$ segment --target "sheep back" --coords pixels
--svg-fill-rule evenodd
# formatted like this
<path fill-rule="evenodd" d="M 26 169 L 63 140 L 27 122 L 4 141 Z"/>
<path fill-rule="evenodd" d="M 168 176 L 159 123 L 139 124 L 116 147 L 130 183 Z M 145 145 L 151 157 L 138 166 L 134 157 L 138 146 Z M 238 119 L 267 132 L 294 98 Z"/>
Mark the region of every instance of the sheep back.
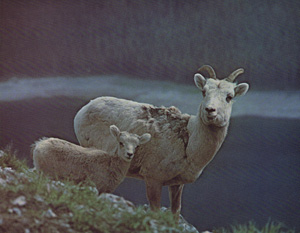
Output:
<path fill-rule="evenodd" d="M 145 133 L 149 133 L 153 136 L 148 143 L 139 147 L 136 152 L 127 175 L 135 178 L 151 177 L 159 179 L 163 176 L 166 179 L 171 179 L 184 169 L 183 163 L 186 157 L 186 149 L 189 137 L 187 125 L 191 115 L 181 113 L 176 107 L 156 107 L 150 104 L 138 103 L 133 101 L 120 99 L 112 97 L 100 97 L 91 101 L 78 112 L 74 120 L 75 132 L 78 139 L 81 145 L 87 147 L 93 147 L 101 148 L 108 152 L 112 151 L 114 140 L 110 135 L 108 129 L 109 125 L 114 124 L 122 130 L 140 135 Z"/>
<path fill-rule="evenodd" d="M 129 164 L 117 156 L 113 156 L 103 151 L 93 148 L 85 148 L 57 138 L 43 138 L 34 144 L 32 149 L 34 165 L 37 170 L 41 171 L 52 178 L 59 179 L 67 179 L 75 181 L 76 183 L 90 181 L 94 183 L 99 192 L 112 192 L 123 180 L 129 167 Z"/>

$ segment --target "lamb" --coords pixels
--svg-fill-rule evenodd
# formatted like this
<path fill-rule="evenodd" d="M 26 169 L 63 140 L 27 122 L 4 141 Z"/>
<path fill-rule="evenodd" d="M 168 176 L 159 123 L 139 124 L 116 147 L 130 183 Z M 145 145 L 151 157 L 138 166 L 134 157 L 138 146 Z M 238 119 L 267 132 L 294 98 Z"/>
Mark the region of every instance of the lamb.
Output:
<path fill-rule="evenodd" d="M 152 210 L 160 209 L 161 191 L 163 186 L 169 186 L 171 210 L 178 217 L 181 210 L 181 198 L 184 184 L 194 182 L 213 158 L 220 148 L 226 136 L 232 109 L 233 99 L 246 93 L 249 87 L 247 83 L 235 84 L 235 79 L 245 71 L 241 68 L 236 70 L 224 79 L 218 79 L 214 70 L 210 65 L 203 65 L 194 76 L 194 81 L 197 87 L 201 90 L 203 98 L 196 115 L 183 114 L 175 107 L 158 107 L 148 104 L 110 97 L 100 97 L 93 100 L 79 110 L 74 119 L 74 125 L 75 133 L 80 144 L 85 147 L 96 147 L 111 151 L 113 147 L 113 140 L 105 129 L 110 124 L 114 124 L 123 129 L 136 133 L 150 133 L 152 137 L 151 142 L 140 147 L 133 160 L 126 176 L 145 180 L 147 197 Z M 204 71 L 210 75 L 207 79 L 199 73 Z"/>
<path fill-rule="evenodd" d="M 95 185 L 99 193 L 107 192 L 109 193 L 113 192 L 124 179 L 134 155 L 135 151 L 138 146 L 147 142 L 151 139 L 151 135 L 146 133 L 141 136 L 135 134 L 131 134 L 125 131 L 121 132 L 115 125 L 110 125 L 110 132 L 114 140 L 115 149 L 109 153 L 93 148 L 85 148 L 63 140 L 55 138 L 43 138 L 35 143 L 32 148 L 32 153 L 35 169 L 41 171 L 53 178 L 65 179 L 67 178 L 76 182 L 80 182 L 88 180 L 92 181 Z"/>

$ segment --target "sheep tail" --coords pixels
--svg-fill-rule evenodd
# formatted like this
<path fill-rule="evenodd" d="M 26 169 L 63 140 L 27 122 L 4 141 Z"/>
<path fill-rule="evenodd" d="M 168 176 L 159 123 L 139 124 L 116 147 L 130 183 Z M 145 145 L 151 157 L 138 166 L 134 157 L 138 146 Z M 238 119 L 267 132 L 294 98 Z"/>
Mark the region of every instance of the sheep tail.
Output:
<path fill-rule="evenodd" d="M 30 158 L 33 159 L 33 151 L 34 151 L 36 147 L 36 143 L 35 143 L 31 145 L 30 148 Z"/>
<path fill-rule="evenodd" d="M 49 138 L 45 137 L 44 137 L 40 139 L 39 140 L 34 142 L 30 147 L 30 156 L 32 160 L 33 158 L 33 153 L 38 143 Z"/>

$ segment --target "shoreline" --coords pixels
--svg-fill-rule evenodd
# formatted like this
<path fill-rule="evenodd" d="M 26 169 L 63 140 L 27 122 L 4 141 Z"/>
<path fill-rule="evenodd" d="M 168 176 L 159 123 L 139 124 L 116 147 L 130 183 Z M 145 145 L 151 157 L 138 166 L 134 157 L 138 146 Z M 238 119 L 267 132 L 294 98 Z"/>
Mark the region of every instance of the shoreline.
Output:
<path fill-rule="evenodd" d="M 115 75 L 105 75 L 101 76 L 80 77 L 72 78 L 65 77 L 31 78 L 26 79 L 18 78 L 12 79 L 5 82 L 0 82 L 0 101 L 24 101 L 30 99 L 57 98 L 57 96 L 68 98 L 82 99 L 89 100 L 101 96 L 114 96 L 134 100 L 143 103 L 149 103 L 158 106 L 176 106 L 184 113 L 195 114 L 202 97 L 200 92 L 193 83 L 192 76 L 189 84 L 179 84 L 171 81 L 145 80 L 126 77 Z M 300 109 L 294 106 L 299 106 L 300 100 L 300 92 L 296 90 L 275 90 L 263 91 L 251 89 L 245 96 L 238 98 L 233 107 L 232 115 L 233 117 L 245 115 L 250 115 L 281 118 L 287 118 L 300 119 Z"/>

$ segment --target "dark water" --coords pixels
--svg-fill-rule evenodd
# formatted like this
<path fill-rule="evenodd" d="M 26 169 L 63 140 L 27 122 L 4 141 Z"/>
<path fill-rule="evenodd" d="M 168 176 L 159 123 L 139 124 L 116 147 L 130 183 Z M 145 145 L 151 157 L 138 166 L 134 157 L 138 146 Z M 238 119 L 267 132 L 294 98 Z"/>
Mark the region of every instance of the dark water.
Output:
<path fill-rule="evenodd" d="M 300 120 L 264 118 L 260 117 L 236 117 L 231 120 L 229 132 L 226 140 L 216 157 L 206 169 L 203 174 L 195 183 L 186 185 L 183 194 L 183 208 L 182 213 L 186 219 L 200 230 L 205 230 L 217 227 L 228 226 L 235 223 L 245 223 L 252 219 L 259 224 L 264 224 L 270 219 L 282 222 L 300 231 Z M 13 142 L 13 148 L 18 150 L 18 157 L 28 159 L 28 163 L 32 166 L 32 162 L 29 157 L 30 146 L 34 141 L 43 136 L 51 136 L 63 138 L 72 142 L 76 142 L 73 126 L 73 119 L 76 113 L 86 102 L 85 100 L 64 97 L 46 98 L 37 98 L 33 99 L 7 102 L 0 102 L 0 147 L 4 147 Z M 115 192 L 138 204 L 147 203 L 144 184 L 142 181 L 127 179 Z M 164 188 L 162 201 L 162 205 L 169 206 L 167 188 Z"/>

